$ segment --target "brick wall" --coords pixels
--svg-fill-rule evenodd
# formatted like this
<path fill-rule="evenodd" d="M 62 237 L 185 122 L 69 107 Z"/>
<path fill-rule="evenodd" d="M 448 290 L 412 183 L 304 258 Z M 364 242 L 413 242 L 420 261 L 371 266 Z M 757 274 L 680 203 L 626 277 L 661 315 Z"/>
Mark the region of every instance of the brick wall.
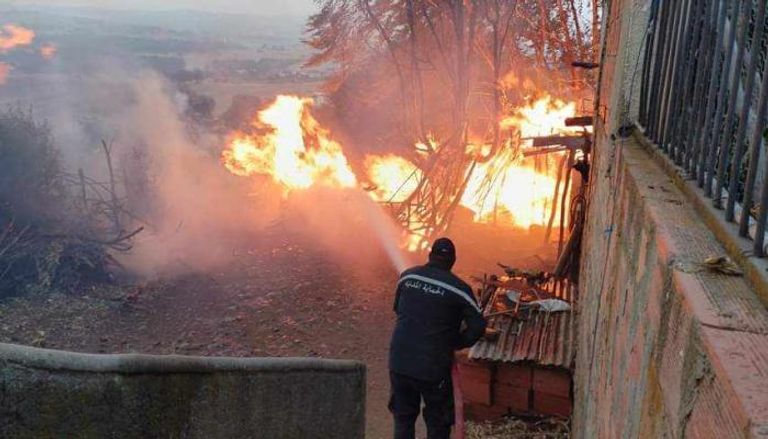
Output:
<path fill-rule="evenodd" d="M 617 49 L 604 54 L 600 102 L 603 109 L 595 127 L 595 146 L 581 273 L 577 356 L 574 383 L 574 438 L 654 437 L 768 437 L 768 313 L 755 294 L 753 287 L 743 278 L 695 270 L 696 264 L 709 256 L 725 254 L 725 250 L 698 215 L 694 202 L 679 189 L 679 179 L 672 179 L 658 162 L 635 138 L 621 139 L 617 127 L 635 119 L 639 89 L 633 89 L 640 75 L 634 75 L 648 16 L 648 0 L 609 1 L 608 41 L 619 41 Z"/>
<path fill-rule="evenodd" d="M 481 361 L 470 361 L 463 357 L 459 364 L 466 417 L 471 420 L 477 421 L 496 420 L 508 414 L 521 415 L 569 416 L 572 412 L 571 383 L 571 375 L 568 370 L 557 368 L 547 368 L 528 363 L 516 363 Z"/>

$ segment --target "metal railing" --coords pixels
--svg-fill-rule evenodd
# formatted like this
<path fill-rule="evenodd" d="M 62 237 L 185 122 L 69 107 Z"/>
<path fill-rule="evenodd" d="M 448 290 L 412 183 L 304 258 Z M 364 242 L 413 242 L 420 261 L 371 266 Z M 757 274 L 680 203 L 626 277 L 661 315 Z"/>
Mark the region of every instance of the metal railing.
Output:
<path fill-rule="evenodd" d="M 639 123 L 644 127 L 646 135 L 699 185 L 717 208 L 724 209 L 725 220 L 738 223 L 739 236 L 753 238 L 755 256 L 764 257 L 766 224 L 768 213 L 768 158 L 765 153 L 766 129 L 766 108 L 768 104 L 768 75 L 766 71 L 766 55 L 768 51 L 768 33 L 766 29 L 766 0 L 658 0 L 653 2 L 643 58 L 639 108 Z"/>

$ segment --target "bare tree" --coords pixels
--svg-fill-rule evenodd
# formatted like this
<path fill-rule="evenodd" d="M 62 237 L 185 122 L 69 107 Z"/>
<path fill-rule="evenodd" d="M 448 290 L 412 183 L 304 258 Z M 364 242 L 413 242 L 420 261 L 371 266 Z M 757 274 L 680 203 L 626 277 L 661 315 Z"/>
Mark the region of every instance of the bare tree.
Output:
<path fill-rule="evenodd" d="M 515 70 L 544 71 L 548 77 L 559 78 L 551 87 L 572 86 L 577 82 L 568 65 L 589 51 L 586 27 L 581 21 L 584 14 L 573 0 L 322 0 L 320 12 L 308 22 L 308 42 L 316 51 L 309 64 L 335 63 L 339 68 L 327 88 L 345 110 L 343 117 L 354 117 L 362 111 L 349 111 L 350 108 L 364 108 L 369 121 L 390 127 L 380 132 L 395 134 L 377 139 L 382 142 L 403 141 L 427 145 L 426 153 L 412 153 L 424 176 L 417 188 L 402 205 L 399 214 L 413 223 L 428 223 L 436 230 L 446 227 L 478 163 L 494 159 L 508 143 L 499 123 L 513 101 L 522 97 L 521 91 L 508 90 L 503 78 Z M 492 146 L 486 155 L 466 155 L 466 148 L 471 138 Z M 390 115 L 384 108 L 400 108 L 395 126 L 379 116 Z"/>

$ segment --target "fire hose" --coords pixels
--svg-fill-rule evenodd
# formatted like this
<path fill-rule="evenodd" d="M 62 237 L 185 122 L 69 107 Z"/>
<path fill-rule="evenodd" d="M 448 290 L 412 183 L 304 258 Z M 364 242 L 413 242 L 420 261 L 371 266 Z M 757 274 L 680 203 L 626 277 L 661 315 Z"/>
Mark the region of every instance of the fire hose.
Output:
<path fill-rule="evenodd" d="M 454 399 L 455 421 L 454 439 L 464 439 L 465 435 L 464 415 L 463 398 L 461 387 L 461 381 L 458 363 L 454 361 L 451 372 Z"/>

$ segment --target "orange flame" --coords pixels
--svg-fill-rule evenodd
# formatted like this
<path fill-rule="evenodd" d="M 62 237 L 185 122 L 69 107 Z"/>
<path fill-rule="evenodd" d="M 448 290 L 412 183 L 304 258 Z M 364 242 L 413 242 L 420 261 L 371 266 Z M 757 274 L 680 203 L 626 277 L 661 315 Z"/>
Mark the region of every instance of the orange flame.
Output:
<path fill-rule="evenodd" d="M 547 223 L 556 184 L 554 167 L 538 169 L 533 159 L 523 157 L 520 151 L 526 137 L 566 133 L 564 119 L 575 115 L 575 105 L 546 96 L 516 110 L 500 122 L 501 127 L 512 132 L 499 152 L 490 157 L 492 146 L 476 141 L 466 146 L 465 153 L 469 157 L 480 161 L 469 169 L 468 182 L 460 201 L 461 205 L 473 211 L 475 222 L 488 222 L 501 219 L 502 223 L 524 228 Z M 342 148 L 310 113 L 311 99 L 280 95 L 270 106 L 259 112 L 252 126 L 257 134 L 236 133 L 223 153 L 224 164 L 232 173 L 243 176 L 267 175 L 287 192 L 319 185 L 341 188 L 357 187 L 358 179 L 352 171 Z M 363 164 L 366 171 L 366 181 L 370 182 L 369 197 L 380 202 L 404 202 L 417 188 L 423 174 L 418 166 L 400 155 L 367 155 Z M 412 232 L 405 232 L 403 245 L 410 250 L 423 249 L 424 237 Z M 439 149 L 440 143 L 432 136 L 426 142 L 416 144 L 416 154 L 426 155 Z M 425 225 L 417 213 L 409 225 L 409 230 L 419 230 Z"/>
<path fill-rule="evenodd" d="M 339 187 L 354 187 L 357 182 L 339 143 L 331 139 L 328 131 L 321 127 L 306 108 L 312 103 L 311 99 L 280 95 L 271 106 L 258 113 L 258 118 L 253 127 L 268 130 L 267 135 L 255 136 L 241 133 L 234 136 L 227 150 L 223 154 L 224 165 L 233 173 L 241 176 L 266 175 L 289 190 L 308 188 L 315 184 Z"/>
<path fill-rule="evenodd" d="M 548 95 L 533 102 L 531 105 L 517 109 L 513 115 L 503 119 L 500 124 L 502 129 L 516 128 L 523 139 L 540 136 L 569 133 L 573 131 L 564 127 L 564 120 L 569 117 L 573 117 L 576 112 L 576 106 L 575 102 L 567 103 L 561 100 L 552 98 Z"/>
<path fill-rule="evenodd" d="M 534 160 L 522 158 L 510 139 L 496 155 L 485 163 L 479 163 L 473 168 L 461 200 L 461 205 L 473 211 L 475 222 L 489 222 L 495 219 L 493 213 L 501 210 L 506 222 L 522 228 L 546 224 L 556 184 L 555 169 L 536 169 Z M 547 95 L 526 106 L 519 108 L 510 116 L 503 119 L 499 125 L 504 129 L 515 131 L 524 144 L 529 137 L 573 133 L 563 125 L 565 118 L 575 116 L 576 103 L 566 103 Z M 397 194 L 395 201 L 406 199 L 415 188 L 417 179 L 411 184 L 406 181 L 417 167 L 401 157 L 390 155 L 368 160 L 369 179 L 377 186 L 374 192 L 376 200 L 388 200 L 387 195 Z M 487 158 L 491 150 L 491 145 L 473 141 L 465 147 L 466 155 L 479 159 Z M 425 145 L 417 144 L 417 150 L 423 149 Z"/>
<path fill-rule="evenodd" d="M 40 49 L 40 53 L 43 58 L 47 60 L 51 60 L 56 54 L 58 50 L 57 46 L 55 44 L 51 43 L 45 43 Z"/>
<path fill-rule="evenodd" d="M 471 175 L 460 203 L 474 212 L 475 222 L 491 222 L 494 218 L 493 213 L 503 209 L 502 213 L 511 218 L 512 223 L 518 227 L 527 228 L 536 225 L 545 225 L 548 219 L 548 208 L 553 205 L 552 200 L 556 183 L 555 178 L 547 173 L 540 172 L 535 169 L 533 161 L 509 157 L 509 153 L 505 151 L 487 163 L 479 164 Z"/>
<path fill-rule="evenodd" d="M 32 43 L 35 37 L 35 33 L 33 30 L 14 24 L 5 24 L 0 30 L 0 53 L 5 53 L 15 48 L 28 45 Z"/>
<path fill-rule="evenodd" d="M 421 171 L 412 163 L 404 158 L 393 154 L 389 154 L 381 156 L 371 155 L 366 157 L 364 164 L 367 171 L 370 182 L 374 184 L 374 188 L 370 192 L 372 198 L 377 201 L 390 202 L 402 202 L 415 190 L 422 175 Z"/>

